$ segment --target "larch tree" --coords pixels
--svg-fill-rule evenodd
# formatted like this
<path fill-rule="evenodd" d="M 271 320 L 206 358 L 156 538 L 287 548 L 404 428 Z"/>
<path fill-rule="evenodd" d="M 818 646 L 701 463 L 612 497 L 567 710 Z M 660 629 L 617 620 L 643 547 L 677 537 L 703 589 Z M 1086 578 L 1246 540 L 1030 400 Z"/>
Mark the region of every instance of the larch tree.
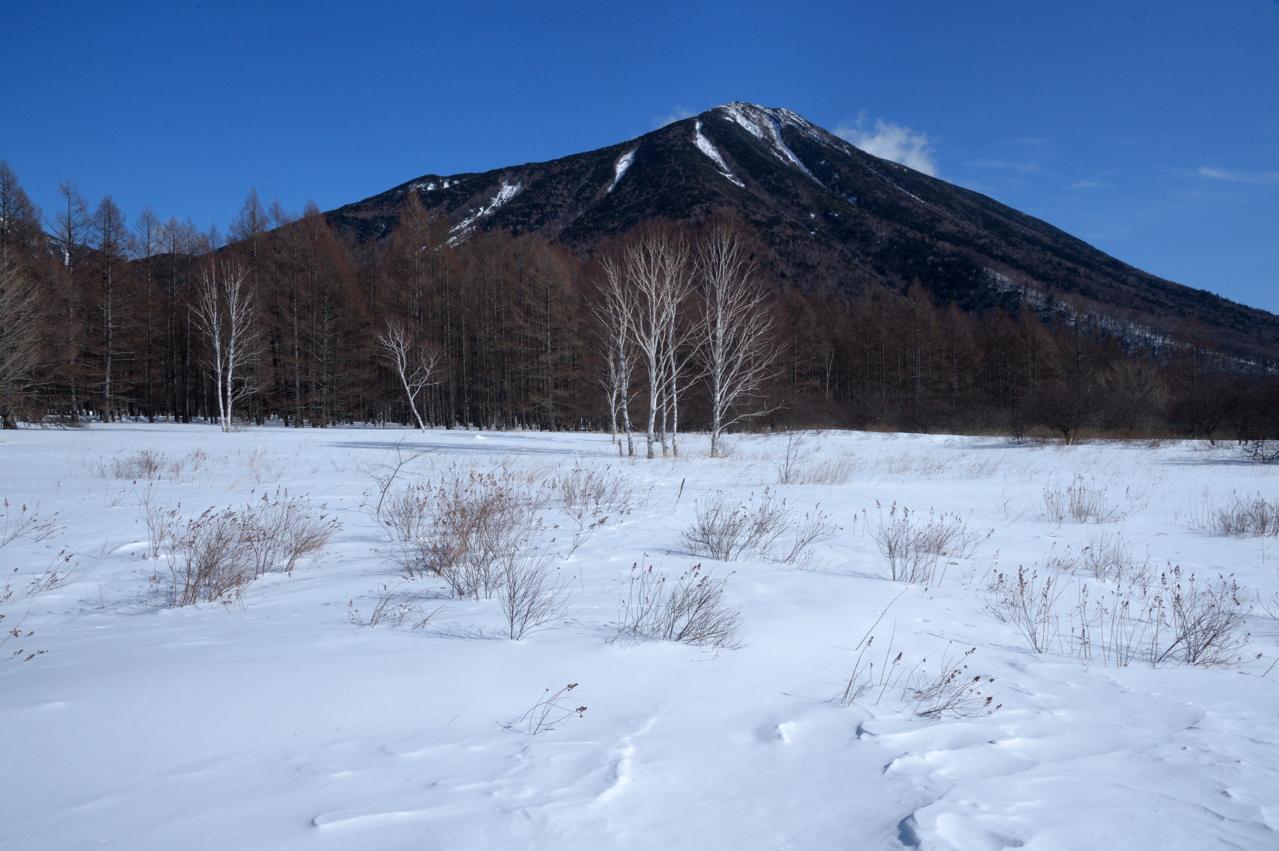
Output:
<path fill-rule="evenodd" d="M 41 252 L 42 236 L 39 214 L 6 162 L 0 160 L 0 428 L 9 429 L 17 428 L 17 413 L 39 366 L 40 337 L 38 292 L 23 262 L 36 259 Z"/>
<path fill-rule="evenodd" d="M 260 337 L 256 320 L 254 292 L 247 282 L 248 274 L 244 267 L 233 263 L 212 261 L 202 268 L 196 290 L 193 318 L 209 349 L 209 365 L 215 387 L 220 425 L 225 433 L 232 429 L 234 403 L 250 395 L 255 389 L 247 370 L 256 362 L 260 348 Z"/>
<path fill-rule="evenodd" d="M 101 364 L 102 418 L 109 420 L 116 416 L 115 371 L 118 354 L 121 314 L 116 307 L 125 274 L 130 235 L 124 221 L 124 214 L 108 195 L 100 203 L 93 215 L 91 224 L 100 271 L 101 295 L 100 309 L 101 317 Z"/>
<path fill-rule="evenodd" d="M 193 356 L 193 312 L 190 308 L 190 298 L 197 263 L 194 258 L 206 249 L 197 227 L 188 219 L 183 223 L 172 217 L 162 227 L 161 242 L 164 259 L 162 269 L 163 284 L 162 292 L 165 332 L 164 372 L 167 389 L 169 413 L 178 421 L 188 422 L 192 414 Z"/>
<path fill-rule="evenodd" d="M 764 412 L 758 403 L 767 384 L 773 377 L 778 348 L 772 341 L 772 323 L 764 291 L 757 279 L 757 266 L 742 238 L 727 225 L 715 225 L 698 247 L 695 263 L 702 304 L 697 355 L 707 382 L 710 408 L 710 454 L 717 457 L 721 452 L 722 433 L 737 422 Z"/>
<path fill-rule="evenodd" d="M 139 302 L 141 326 L 140 355 L 142 361 L 140 379 L 142 404 L 150 418 L 160 404 L 155 392 L 158 343 L 156 316 L 156 285 L 153 258 L 159 253 L 161 246 L 162 225 L 157 215 L 149 208 L 145 208 L 135 222 L 133 234 L 134 254 L 140 265 L 141 289 Z"/>
<path fill-rule="evenodd" d="M 20 270 L 15 258 L 0 253 L 0 428 L 17 429 L 17 414 L 37 363 L 36 292 L 29 279 Z"/>
<path fill-rule="evenodd" d="M 0 160 L 0 257 L 13 257 L 17 255 L 33 255 L 41 248 L 42 236 L 39 213 L 19 183 L 16 175 L 6 161 Z"/>
<path fill-rule="evenodd" d="M 79 262 L 88 229 L 89 216 L 86 203 L 74 184 L 63 180 L 58 189 L 60 198 L 59 209 L 54 221 L 54 241 L 61 254 L 60 272 L 57 279 L 61 326 L 61 337 L 59 341 L 61 368 L 66 385 L 71 422 L 78 422 L 81 402 L 79 389 L 84 372 L 84 299 Z"/>

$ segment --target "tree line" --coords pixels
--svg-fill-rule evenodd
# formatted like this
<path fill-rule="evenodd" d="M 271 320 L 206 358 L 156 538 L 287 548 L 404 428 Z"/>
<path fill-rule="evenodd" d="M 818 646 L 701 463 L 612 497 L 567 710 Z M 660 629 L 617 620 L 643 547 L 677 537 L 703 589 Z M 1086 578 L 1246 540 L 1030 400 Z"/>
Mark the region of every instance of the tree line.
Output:
<path fill-rule="evenodd" d="M 225 236 L 144 210 L 130 219 L 109 196 L 90 206 L 70 182 L 60 185 L 57 210 L 37 211 L 9 166 L 0 162 L 0 416 L 8 428 L 20 421 L 73 425 L 91 420 L 241 421 L 312 427 L 361 422 L 473 428 L 612 429 L 621 444 L 643 438 L 647 452 L 677 451 L 679 429 L 727 430 L 736 427 L 828 426 L 1060 435 L 1070 440 L 1091 430 L 1133 436 L 1172 434 L 1242 438 L 1279 434 L 1279 383 L 1272 368 L 1230 359 L 1189 323 L 1177 340 L 1144 341 L 1085 311 L 1024 301 L 1014 308 L 973 313 L 936 301 L 922 281 L 852 293 L 780 286 L 767 275 L 769 250 L 727 219 L 686 226 L 654 224 L 620 236 L 585 258 L 530 234 L 478 233 L 461 240 L 407 192 L 395 231 L 382 240 L 357 242 L 336 231 L 313 204 L 296 216 L 250 192 Z"/>

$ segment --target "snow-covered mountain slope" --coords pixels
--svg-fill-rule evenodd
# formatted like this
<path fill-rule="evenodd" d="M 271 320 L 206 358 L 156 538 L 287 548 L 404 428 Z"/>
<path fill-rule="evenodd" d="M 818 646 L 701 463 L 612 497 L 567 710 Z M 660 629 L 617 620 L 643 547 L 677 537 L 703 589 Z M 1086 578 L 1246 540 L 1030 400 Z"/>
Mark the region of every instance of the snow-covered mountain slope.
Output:
<path fill-rule="evenodd" d="M 209 427 L 126 425 L 6 433 L 0 448 L 8 506 L 0 536 L 23 525 L 19 505 L 53 524 L 1 546 L 4 627 L 19 629 L 0 660 L 1 846 L 29 851 L 75 848 L 557 849 L 998 848 L 1264 849 L 1279 846 L 1279 672 L 1268 670 L 1279 652 L 1277 538 L 1224 537 L 1199 529 L 1209 510 L 1258 493 L 1274 501 L 1278 468 L 1237 464 L 1229 450 L 1190 443 L 1032 446 L 981 438 L 851 433 L 735 437 L 731 458 L 706 459 L 703 436 L 687 436 L 682 460 L 620 461 L 607 435 L 262 429 L 224 435 Z M 499 599 L 453 599 L 439 577 L 403 578 L 393 540 L 371 514 L 389 472 L 399 468 L 388 499 L 416 483 L 494 475 L 529 497 L 542 526 L 532 540 L 567 599 L 561 612 L 520 641 L 510 641 Z M 238 602 L 166 608 L 174 540 L 155 540 L 146 522 L 274 500 L 279 488 L 341 523 L 324 553 L 251 582 Z M 739 620 L 734 646 L 719 649 L 661 640 L 615 641 L 636 563 L 674 580 L 699 562 Z M 1152 668 L 1147 651 L 1175 639 L 1140 631 L 1154 604 L 1193 574 L 1199 589 L 1218 589 L 1220 574 L 1238 581 L 1222 604 L 1241 617 L 1221 665 L 1187 665 L 1183 647 Z M 722 497 L 730 505 L 771 503 L 825 532 L 788 564 L 796 531 L 730 562 L 691 553 L 685 534 L 699 512 Z M 908 508 L 914 521 L 956 527 L 928 585 L 894 581 L 875 535 Z M 1006 598 L 1022 566 L 1033 611 L 1049 578 L 1048 615 L 1037 653 Z M 543 730 L 531 735 L 528 709 L 573 682 Z M 1083 522 L 1053 516 L 1071 487 L 1094 513 Z M 777 473 L 789 453 L 791 485 Z M 51 566 L 70 575 L 40 583 Z"/>
<path fill-rule="evenodd" d="M 732 102 L 611 147 L 550 161 L 449 176 L 426 175 L 328 214 L 352 240 L 381 239 L 393 232 L 404 196 L 413 192 L 431 213 L 448 218 L 455 243 L 483 230 L 538 235 L 589 254 L 603 241 L 651 220 L 699 221 L 716 212 L 732 214 L 754 230 L 771 252 L 765 265 L 786 285 L 854 292 L 884 286 L 900 289 L 918 282 L 941 299 L 970 309 L 1013 304 L 1016 292 L 1035 291 L 1085 311 L 1147 326 L 1161 334 L 1179 332 L 1192 317 L 1201 331 L 1235 355 L 1279 360 L 1279 317 L 1148 275 L 1045 223 L 984 196 L 871 155 L 787 109 Z M 1013 289 L 990 286 L 991 272 L 1014 283 Z"/>

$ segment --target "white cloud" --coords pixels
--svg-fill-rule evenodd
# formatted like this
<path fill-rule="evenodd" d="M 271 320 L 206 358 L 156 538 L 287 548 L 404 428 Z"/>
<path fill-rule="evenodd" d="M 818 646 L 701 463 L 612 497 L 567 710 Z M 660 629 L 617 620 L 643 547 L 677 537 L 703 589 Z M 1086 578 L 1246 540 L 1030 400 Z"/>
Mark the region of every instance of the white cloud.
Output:
<path fill-rule="evenodd" d="M 1078 180 L 1071 184 L 1071 189 L 1076 190 L 1087 190 L 1105 187 L 1107 185 L 1105 182 L 1093 179 Z"/>
<path fill-rule="evenodd" d="M 1230 182 L 1269 185 L 1279 184 L 1279 171 L 1261 172 L 1243 172 L 1208 166 L 1201 166 L 1196 170 L 1199 176 L 1215 180 Z"/>
<path fill-rule="evenodd" d="M 872 128 L 868 127 L 864 113 L 854 122 L 843 122 L 835 128 L 834 133 L 867 153 L 896 162 L 931 176 L 937 176 L 938 170 L 928 137 L 925 133 L 882 119 L 876 119 Z"/>
<path fill-rule="evenodd" d="M 697 114 L 685 107 L 681 106 L 677 106 L 668 114 L 654 118 L 654 128 L 660 128 L 680 120 L 685 119 Z"/>

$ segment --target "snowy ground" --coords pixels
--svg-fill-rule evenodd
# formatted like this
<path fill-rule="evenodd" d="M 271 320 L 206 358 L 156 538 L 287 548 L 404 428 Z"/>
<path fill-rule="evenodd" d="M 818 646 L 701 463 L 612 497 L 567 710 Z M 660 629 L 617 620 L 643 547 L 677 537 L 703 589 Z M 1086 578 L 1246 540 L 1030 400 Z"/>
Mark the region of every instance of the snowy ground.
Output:
<path fill-rule="evenodd" d="M 1279 668 L 1263 676 L 1279 652 L 1279 606 L 1279 538 L 1223 537 L 1192 529 L 1196 516 L 1236 494 L 1279 499 L 1279 469 L 1237 464 L 1228 450 L 1189 445 L 1014 446 L 996 439 L 841 433 L 806 436 L 798 451 L 805 470 L 837 468 L 834 484 L 778 484 L 786 437 L 736 437 L 729 459 L 706 459 L 704 441 L 691 437 L 682 460 L 619 461 L 605 435 L 261 429 L 226 436 L 202 427 L 123 425 L 4 434 L 0 442 L 0 494 L 57 521 L 47 540 L 22 537 L 0 550 L 15 596 L 0 609 L 24 633 L 0 650 L 46 651 L 30 661 L 0 658 L 0 846 L 15 848 L 570 848 L 1279 848 Z M 581 465 L 620 480 L 632 493 L 629 512 L 608 518 L 565 560 L 572 524 L 553 498 L 540 510 L 570 597 L 562 618 L 520 641 L 509 641 L 497 601 L 448 599 L 438 579 L 401 583 L 386 534 L 365 508 L 380 470 L 417 447 L 431 450 L 406 467 L 399 481 L 502 466 L 537 489 Z M 1232 665 L 1202 666 L 1081 660 L 1070 635 L 1081 588 L 1095 601 L 1121 586 L 1069 564 L 1104 535 L 1119 535 L 1155 586 L 1171 563 L 1202 577 L 1235 574 L 1250 637 Z M 239 604 L 164 608 L 166 559 L 149 559 L 141 499 L 179 507 L 182 516 L 245 503 L 280 484 L 326 508 L 342 525 L 324 555 L 251 583 Z M 725 599 L 741 616 L 740 647 L 720 651 L 670 642 L 611 642 L 632 563 L 676 575 L 698 561 L 727 581 Z M 818 505 L 841 529 L 793 565 L 754 555 L 726 564 L 685 552 L 680 533 L 714 493 L 758 501 L 766 486 L 799 516 Z M 945 577 L 928 588 L 893 581 L 871 533 L 895 502 L 916 514 L 956 512 L 974 535 L 972 554 L 941 559 Z M 1043 655 L 990 609 L 993 575 L 1022 565 L 1059 583 L 1052 632 Z M 965 675 L 991 676 L 992 711 L 971 704 L 937 719 L 923 718 L 909 690 L 973 647 Z M 360 626 L 348 617 L 348 602 L 367 614 L 382 587 L 426 596 L 427 626 Z M 1084 482 L 1116 515 L 1099 524 L 1046 519 L 1044 492 Z M 536 736 L 514 722 L 545 692 L 572 682 L 585 711 Z M 183 466 L 153 482 L 112 479 L 110 465 L 148 448 Z M 867 632 L 873 633 L 871 687 L 849 706 L 839 702 Z M 27 592 L 63 548 L 73 554 L 70 578 L 53 588 Z M 883 654 L 901 652 L 893 683 L 879 687 Z"/>

